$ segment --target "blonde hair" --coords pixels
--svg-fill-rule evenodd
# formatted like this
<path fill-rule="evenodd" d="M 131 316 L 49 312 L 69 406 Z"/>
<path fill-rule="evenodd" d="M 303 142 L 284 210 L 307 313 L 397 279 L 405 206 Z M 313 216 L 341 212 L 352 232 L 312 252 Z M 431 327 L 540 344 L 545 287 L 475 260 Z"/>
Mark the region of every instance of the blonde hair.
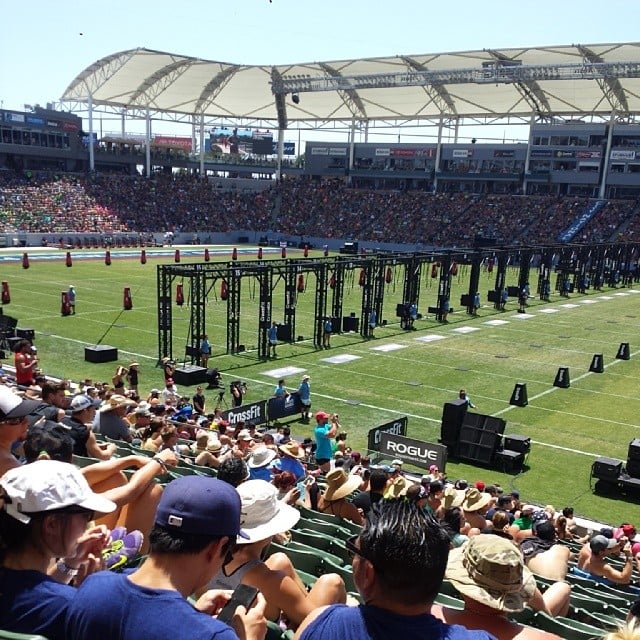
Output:
<path fill-rule="evenodd" d="M 602 640 L 640 640 L 640 624 L 637 619 L 633 618 L 625 623 L 620 625 L 617 629 L 604 635 Z"/>

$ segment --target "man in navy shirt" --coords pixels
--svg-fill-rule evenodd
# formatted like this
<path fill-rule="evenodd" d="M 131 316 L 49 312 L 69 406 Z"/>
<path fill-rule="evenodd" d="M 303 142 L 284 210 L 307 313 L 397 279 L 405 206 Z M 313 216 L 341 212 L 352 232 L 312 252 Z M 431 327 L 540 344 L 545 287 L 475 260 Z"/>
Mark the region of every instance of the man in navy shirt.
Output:
<path fill-rule="evenodd" d="M 407 640 L 429 638 L 433 640 L 490 640 L 494 637 L 483 631 L 470 631 L 459 625 L 448 625 L 431 615 L 430 609 L 443 581 L 449 550 L 448 538 L 435 520 L 412 503 L 404 500 L 380 501 L 374 505 L 360 534 L 348 539 L 345 544 L 352 557 L 352 568 L 355 584 L 365 604 L 355 607 L 334 605 L 314 610 L 300 625 L 294 638 L 302 640 L 366 640 L 380 638 L 400 638 Z"/>
<path fill-rule="evenodd" d="M 155 523 L 150 534 L 150 553 L 143 565 L 132 574 L 118 574 L 104 570 L 84 580 L 68 610 L 65 637 L 70 640 L 83 640 L 87 638 L 117 638 L 124 640 L 151 638 L 158 640 L 204 639 L 235 640 L 240 636 L 249 640 L 262 640 L 266 633 L 265 600 L 259 594 L 256 606 L 247 611 L 241 606 L 237 608 L 230 627 L 213 617 L 229 598 L 224 592 L 208 591 L 192 606 L 187 599 L 192 593 L 206 585 L 222 566 L 226 557 L 232 553 L 238 536 L 247 537 L 240 527 L 241 499 L 235 488 L 220 480 L 199 476 L 186 476 L 174 480 L 165 488 L 156 513 Z"/>

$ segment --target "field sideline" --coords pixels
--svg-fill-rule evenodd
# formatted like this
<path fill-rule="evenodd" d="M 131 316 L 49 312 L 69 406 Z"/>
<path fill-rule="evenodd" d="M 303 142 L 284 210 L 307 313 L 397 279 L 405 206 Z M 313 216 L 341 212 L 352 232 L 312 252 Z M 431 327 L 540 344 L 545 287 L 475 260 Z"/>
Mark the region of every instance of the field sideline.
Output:
<path fill-rule="evenodd" d="M 240 331 L 248 352 L 235 356 L 224 355 L 226 304 L 220 300 L 218 283 L 211 288 L 206 308 L 207 326 L 215 355 L 209 363 L 222 369 L 225 381 L 238 378 L 249 382 L 248 401 L 270 396 L 278 369 L 292 366 L 297 373 L 287 376 L 288 387 L 296 387 L 303 371 L 311 374 L 313 407 L 339 413 L 353 448 L 364 449 L 368 429 L 401 414 L 409 417 L 408 436 L 437 442 L 443 403 L 455 397 L 459 388 L 465 386 L 481 414 L 499 415 L 507 420 L 506 433 L 528 435 L 534 441 L 525 472 L 515 477 L 488 469 L 450 462 L 447 467 L 448 476 L 499 483 L 506 488 L 516 487 L 525 499 L 562 508 L 571 503 L 579 514 L 614 524 L 635 518 L 637 507 L 626 499 L 595 496 L 589 486 L 591 462 L 600 455 L 626 460 L 628 443 L 640 435 L 640 398 L 636 384 L 640 373 L 640 287 L 572 295 L 569 300 L 553 295 L 550 304 L 532 298 L 526 314 L 517 314 L 515 301 L 501 314 L 486 302 L 486 291 L 494 287 L 491 273 L 481 276 L 482 309 L 476 319 L 457 309 L 446 326 L 427 318 L 418 321 L 414 332 L 401 331 L 394 311 L 403 287 L 396 272 L 387 290 L 383 317 L 389 324 L 376 330 L 374 340 L 363 341 L 357 333 L 333 336 L 331 350 L 315 350 L 312 339 L 315 282 L 307 281 L 307 291 L 298 296 L 296 333 L 303 341 L 278 346 L 278 358 L 264 363 L 256 358 L 257 306 L 255 287 L 244 283 Z M 0 251 L 0 279 L 9 283 L 12 303 L 4 306 L 4 313 L 18 318 L 18 326 L 35 328 L 37 347 L 47 374 L 74 379 L 110 379 L 117 365 L 137 360 L 142 364 L 141 391 L 162 385 L 162 375 L 157 363 L 156 264 L 173 262 L 174 248 L 155 258 L 153 250 L 147 250 L 147 265 L 140 264 L 139 250 L 112 250 L 112 265 L 104 265 L 104 251 L 95 251 L 92 259 L 79 259 L 83 250 L 73 251 L 73 267 L 65 267 L 65 251 L 29 249 L 30 269 L 21 268 L 22 249 Z M 84 346 L 100 341 L 119 348 L 120 363 L 94 364 L 84 362 Z M 188 307 L 174 308 L 174 356 L 183 353 L 188 322 Z M 60 293 L 73 283 L 77 292 L 77 316 L 60 317 Z M 360 291 L 353 273 L 345 285 L 345 314 L 360 311 Z M 426 273 L 421 284 L 420 312 L 436 302 L 436 287 Z M 516 381 L 526 382 L 530 405 L 523 408 L 507 404 Z M 570 367 L 571 388 L 559 389 L 551 385 L 559 366 Z M 460 269 L 451 298 L 454 309 L 467 286 L 465 268 Z M 274 288 L 273 318 L 281 320 L 284 296 L 282 282 Z M 182 262 L 202 262 L 204 247 L 183 248 Z M 594 353 L 603 353 L 605 372 L 599 375 L 588 371 Z M 230 261 L 231 247 L 209 247 L 213 260 Z M 630 342 L 632 356 L 629 361 L 614 360 L 620 342 Z M 131 287 L 133 310 L 122 311 L 123 287 Z M 311 427 L 293 422 L 295 435 L 310 435 Z M 509 268 L 506 284 L 517 285 L 517 269 Z M 244 247 L 247 259 L 256 257 L 256 247 Z M 337 355 L 345 361 L 338 364 L 325 361 Z M 302 256 L 300 251 L 288 251 L 288 256 Z M 532 290 L 538 275 L 531 271 Z"/>

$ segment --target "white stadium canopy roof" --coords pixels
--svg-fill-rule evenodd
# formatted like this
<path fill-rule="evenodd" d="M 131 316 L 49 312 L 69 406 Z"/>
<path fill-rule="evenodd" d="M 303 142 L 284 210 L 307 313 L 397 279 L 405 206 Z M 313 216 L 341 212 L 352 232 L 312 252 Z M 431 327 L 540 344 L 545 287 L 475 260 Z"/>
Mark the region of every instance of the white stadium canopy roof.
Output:
<path fill-rule="evenodd" d="M 292 121 L 409 120 L 447 118 L 484 118 L 566 116 L 606 116 L 614 111 L 621 116 L 640 114 L 640 43 L 619 43 L 494 49 L 281 65 L 240 65 L 139 48 L 115 53 L 99 60 L 78 74 L 65 91 L 62 100 L 139 111 L 162 112 L 194 116 L 276 121 L 282 126 Z"/>

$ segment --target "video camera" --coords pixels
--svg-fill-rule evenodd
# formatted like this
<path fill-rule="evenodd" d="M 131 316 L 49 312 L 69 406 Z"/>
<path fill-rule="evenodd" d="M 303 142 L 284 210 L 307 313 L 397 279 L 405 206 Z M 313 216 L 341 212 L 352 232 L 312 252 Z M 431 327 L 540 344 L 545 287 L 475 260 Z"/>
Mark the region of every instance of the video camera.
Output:
<path fill-rule="evenodd" d="M 208 389 L 219 388 L 223 388 L 221 382 L 221 374 L 217 368 L 207 369 L 205 377 L 208 384 Z"/>
<path fill-rule="evenodd" d="M 230 382 L 230 392 L 233 393 L 234 389 L 235 389 L 242 394 L 246 392 L 248 388 L 247 383 L 239 380 L 235 380 L 235 381 Z"/>

